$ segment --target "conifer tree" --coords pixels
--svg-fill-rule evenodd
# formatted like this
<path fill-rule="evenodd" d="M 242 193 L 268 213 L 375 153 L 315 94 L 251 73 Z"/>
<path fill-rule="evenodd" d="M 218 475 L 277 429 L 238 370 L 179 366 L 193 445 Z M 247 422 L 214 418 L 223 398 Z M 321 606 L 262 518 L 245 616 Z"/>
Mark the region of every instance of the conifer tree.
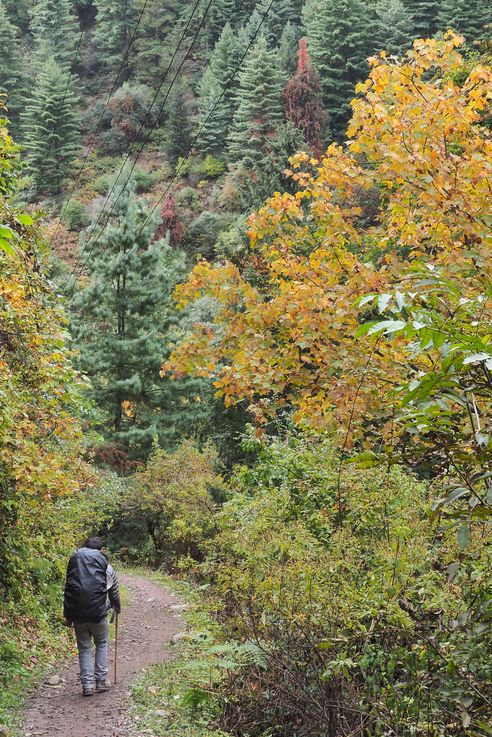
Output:
<path fill-rule="evenodd" d="M 223 29 L 227 23 L 232 24 L 235 22 L 237 15 L 237 4 L 236 0 L 216 0 L 210 11 L 208 27 L 209 35 L 209 39 L 211 43 L 215 43 L 221 35 Z"/>
<path fill-rule="evenodd" d="M 354 95 L 355 84 L 367 76 L 367 57 L 372 53 L 374 28 L 368 6 L 361 0 L 308 0 L 304 10 L 304 22 L 307 30 L 310 53 L 320 75 L 325 106 L 328 110 L 332 132 L 342 135 L 350 114 L 350 101 Z"/>
<path fill-rule="evenodd" d="M 284 105 L 286 119 L 302 132 L 306 142 L 316 154 L 320 155 L 322 149 L 327 127 L 327 117 L 322 104 L 321 86 L 317 70 L 312 67 L 307 47 L 307 42 L 304 37 L 299 43 L 297 72 L 289 82 L 284 92 Z"/>
<path fill-rule="evenodd" d="M 21 118 L 23 123 L 25 145 L 28 155 L 28 169 L 31 175 L 33 192 L 37 194 L 54 194 L 58 193 L 77 150 L 78 131 L 75 113 L 76 98 L 71 85 L 69 72 L 64 70 L 51 56 L 45 61 L 33 86 L 32 95 Z"/>
<path fill-rule="evenodd" d="M 410 47 L 413 39 L 413 19 L 411 13 L 401 0 L 378 0 L 375 6 L 376 21 L 375 42 L 375 51 L 385 50 L 389 54 L 397 56 Z"/>
<path fill-rule="evenodd" d="M 199 125 L 201 130 L 198 139 L 198 148 L 202 153 L 217 156 L 223 154 L 226 147 L 227 137 L 230 120 L 230 107 L 225 99 L 225 95 L 221 97 L 223 90 L 215 78 L 209 67 L 201 80 L 199 102 L 200 114 Z"/>
<path fill-rule="evenodd" d="M 278 51 L 278 61 L 281 72 L 289 80 L 296 72 L 298 59 L 297 50 L 298 39 L 299 37 L 298 27 L 288 22 L 281 35 Z"/>
<path fill-rule="evenodd" d="M 412 16 L 413 22 L 413 36 L 416 38 L 430 38 L 435 34 L 438 28 L 438 15 L 441 3 L 441 0 L 405 0 L 405 4 Z"/>
<path fill-rule="evenodd" d="M 34 9 L 31 24 L 31 30 L 33 34 L 36 54 L 36 64 L 41 64 L 51 57 L 60 65 L 68 65 L 72 60 L 74 53 L 77 28 L 75 18 L 71 13 L 70 0 L 39 0 Z"/>
<path fill-rule="evenodd" d="M 5 0 L 4 5 L 5 9 L 10 20 L 14 25 L 18 29 L 25 33 L 28 31 L 30 19 L 31 4 L 30 0 Z"/>
<path fill-rule="evenodd" d="M 213 76 L 221 89 L 225 90 L 224 99 L 229 108 L 232 117 L 232 112 L 235 107 L 235 100 L 239 83 L 237 77 L 233 75 L 241 59 L 244 52 L 245 46 L 243 46 L 242 35 L 234 32 L 230 23 L 226 23 L 215 46 L 210 59 L 210 69 Z"/>
<path fill-rule="evenodd" d="M 237 10 L 236 21 L 238 25 L 244 25 L 250 18 L 254 10 L 258 0 L 241 0 L 237 4 Z"/>
<path fill-rule="evenodd" d="M 134 43 L 135 52 L 134 63 L 135 72 L 138 79 L 152 86 L 162 74 L 172 55 L 172 49 L 169 43 L 169 38 L 173 30 L 179 14 L 179 0 L 168 0 L 164 3 L 160 0 L 152 0 L 143 7 L 144 11 Z M 138 0 L 137 9 L 139 14 L 144 0 Z"/>
<path fill-rule="evenodd" d="M 300 20 L 294 0 L 277 0 L 271 6 L 271 0 L 259 0 L 256 8 L 260 18 L 266 13 L 262 28 L 262 32 L 271 48 L 278 48 L 282 33 L 288 23 L 295 25 L 299 24 Z"/>
<path fill-rule="evenodd" d="M 15 26 L 11 23 L 5 7 L 2 0 L 0 0 L 0 49 L 2 49 L 2 61 L 0 65 L 0 95 L 7 95 L 6 103 L 9 111 L 9 117 L 15 124 L 17 117 L 22 105 L 21 97 L 23 90 L 23 85 L 22 62 L 19 50 L 19 43 Z"/>
<path fill-rule="evenodd" d="M 438 22 L 440 30 L 445 31 L 451 28 L 465 37 L 468 42 L 491 37 L 490 28 L 486 31 L 486 26 L 492 25 L 492 2 L 485 0 L 442 0 L 442 4 L 439 13 Z"/>
<path fill-rule="evenodd" d="M 168 137 L 167 148 L 167 155 L 170 162 L 175 165 L 180 158 L 185 158 L 189 155 L 192 139 L 192 132 L 189 108 L 186 94 L 181 85 L 177 85 L 172 93 L 169 108 L 169 112 L 167 130 Z"/>
<path fill-rule="evenodd" d="M 95 44 L 100 53 L 103 65 L 108 68 L 118 68 L 128 49 L 137 16 L 136 0 L 98 0 L 97 5 L 98 9 L 94 37 Z M 128 55 L 120 79 L 126 80 L 130 76 L 134 61 L 133 48 Z"/>
<path fill-rule="evenodd" d="M 278 68 L 277 54 L 268 48 L 264 37 L 260 36 L 247 60 L 239 78 L 239 87 L 237 95 L 238 106 L 234 118 L 229 138 L 229 156 L 233 162 L 245 161 L 247 167 L 256 161 L 260 161 L 268 151 L 271 140 L 275 137 L 278 126 L 282 121 L 281 88 L 281 78 Z"/>
<path fill-rule="evenodd" d="M 81 243 L 81 256 L 90 274 L 90 282 L 72 298 L 74 317 L 74 342 L 79 355 L 79 368 L 91 378 L 93 397 L 104 413 L 103 431 L 107 439 L 122 445 L 133 457 L 146 457 L 156 436 L 161 445 L 169 447 L 183 428 L 187 417 L 189 434 L 196 414 L 196 404 L 188 384 L 160 378 L 160 368 L 166 356 L 166 342 L 175 328 L 177 320 L 171 297 L 174 286 L 184 276 L 186 267 L 184 252 L 170 248 L 168 238 L 154 240 L 160 217 L 149 214 L 149 206 L 135 197 L 135 185 L 125 168 L 120 177 L 121 187 L 117 187 L 106 206 L 109 212 L 114 207 L 110 222 L 98 237 L 95 249 L 90 239 L 91 229 Z"/>

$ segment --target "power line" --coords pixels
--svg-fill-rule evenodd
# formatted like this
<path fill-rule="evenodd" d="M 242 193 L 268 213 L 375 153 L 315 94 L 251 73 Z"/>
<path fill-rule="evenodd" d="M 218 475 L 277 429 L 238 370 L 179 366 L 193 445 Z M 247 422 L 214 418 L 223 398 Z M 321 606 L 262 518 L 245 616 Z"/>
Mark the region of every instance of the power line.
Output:
<path fill-rule="evenodd" d="M 115 90 L 121 73 L 127 60 L 138 29 L 149 0 L 145 1 L 132 34 L 128 45 L 119 67 L 114 81 L 99 118 L 87 151 L 83 159 L 72 188 L 67 199 L 65 201 L 60 212 L 59 218 L 61 219 L 63 213 L 71 200 L 79 182 L 89 156 L 93 149 L 97 134 L 98 133 L 110 100 Z M 50 240 L 51 247 L 60 227 L 60 222 L 59 222 Z"/>
<path fill-rule="evenodd" d="M 258 26 L 244 53 L 216 101 L 213 107 L 201 125 L 197 133 L 193 139 L 188 150 L 189 155 L 205 126 L 222 100 L 225 94 L 231 85 L 240 69 L 250 49 L 254 44 L 264 22 L 274 3 L 274 0 L 272 0 L 264 13 Z M 178 169 L 166 188 L 153 207 L 144 221 L 140 229 L 134 240 L 137 241 L 156 210 L 164 199 L 178 175 L 180 170 L 178 166 Z M 118 268 L 123 263 L 127 255 L 126 253 L 118 263 Z M 105 286 L 106 282 L 102 282 L 102 286 Z"/>
<path fill-rule="evenodd" d="M 118 195 L 111 205 L 110 211 L 96 237 L 94 233 L 110 198 L 116 187 L 124 168 L 133 152 L 132 146 L 118 172 L 118 173 L 94 224 L 86 246 L 87 247 L 93 242 L 82 267 L 86 265 L 98 239 L 104 231 L 115 208 L 135 168 L 136 164 L 160 118 L 170 93 L 182 68 L 187 60 L 202 29 L 213 0 L 209 0 L 207 7 L 198 28 L 186 53 L 177 70 L 164 98 L 154 122 L 148 132 L 131 167 L 129 174 Z M 155 94 L 145 118 L 142 122 L 136 135 L 139 136 L 148 118 L 170 70 L 193 19 L 201 0 L 196 0 L 194 7 L 163 77 Z M 75 266 L 62 288 L 65 289 L 70 279 L 76 272 Z"/>

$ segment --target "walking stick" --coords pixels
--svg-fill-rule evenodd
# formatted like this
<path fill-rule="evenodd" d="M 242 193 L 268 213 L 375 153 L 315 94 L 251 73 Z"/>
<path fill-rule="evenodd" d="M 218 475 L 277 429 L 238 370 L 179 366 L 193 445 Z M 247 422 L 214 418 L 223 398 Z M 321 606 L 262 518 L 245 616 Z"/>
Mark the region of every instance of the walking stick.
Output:
<path fill-rule="evenodd" d="M 118 613 L 116 613 L 115 618 L 115 635 L 114 658 L 114 685 L 116 685 L 117 679 L 117 666 L 118 644 Z"/>

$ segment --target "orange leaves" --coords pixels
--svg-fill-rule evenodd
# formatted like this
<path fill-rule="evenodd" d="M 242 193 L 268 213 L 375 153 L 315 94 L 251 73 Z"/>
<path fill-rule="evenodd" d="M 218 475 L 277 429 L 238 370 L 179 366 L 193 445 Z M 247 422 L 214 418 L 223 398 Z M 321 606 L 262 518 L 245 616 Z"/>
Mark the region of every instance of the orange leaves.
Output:
<path fill-rule="evenodd" d="M 298 422 L 321 428 L 344 428 L 347 446 L 371 421 L 387 429 L 393 387 L 405 379 L 410 367 L 399 336 L 374 347 L 374 338 L 365 336 L 358 340 L 353 337 L 362 321 L 378 319 L 377 302 L 361 311 L 356 305 L 360 295 L 390 293 L 410 276 L 413 263 L 424 259 L 463 276 L 463 294 L 471 290 L 476 268 L 490 269 L 490 215 L 492 143 L 489 131 L 481 126 L 481 116 L 491 103 L 491 68 L 465 63 L 458 49 L 463 39 L 450 32 L 441 40 L 417 41 L 401 63 L 381 56 L 372 60 L 370 78 L 359 87 L 346 148 L 333 143 L 319 161 L 302 152 L 292 158 L 289 174 L 297 185 L 297 193 L 274 194 L 248 221 L 251 249 L 250 266 L 260 268 L 254 285 L 231 262 L 214 266 L 202 261 L 176 293 L 182 306 L 203 295 L 216 299 L 218 307 L 214 329 L 200 324 L 175 349 L 166 370 L 214 375 L 215 385 L 228 404 L 246 398 L 260 423 L 279 407 L 292 406 Z"/>

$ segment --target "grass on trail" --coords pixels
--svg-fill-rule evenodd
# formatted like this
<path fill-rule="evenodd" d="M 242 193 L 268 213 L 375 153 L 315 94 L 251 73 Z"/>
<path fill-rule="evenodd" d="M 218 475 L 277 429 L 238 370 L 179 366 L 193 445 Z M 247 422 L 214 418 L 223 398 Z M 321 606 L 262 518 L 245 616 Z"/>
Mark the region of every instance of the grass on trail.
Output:
<path fill-rule="evenodd" d="M 149 574 L 145 572 L 146 576 L 178 595 L 181 602 L 188 604 L 188 610 L 179 613 L 183 621 L 183 630 L 176 644 L 170 646 L 172 659 L 153 666 L 139 679 L 134 683 L 132 694 L 133 699 L 132 716 L 137 725 L 139 734 L 152 735 L 159 737 L 228 737 L 216 726 L 221 709 L 217 691 L 228 667 L 237 665 L 225 660 L 223 650 L 228 645 L 220 644 L 220 627 L 207 611 L 199 593 L 189 585 L 160 573 Z M 136 569 L 135 573 L 143 574 Z"/>

